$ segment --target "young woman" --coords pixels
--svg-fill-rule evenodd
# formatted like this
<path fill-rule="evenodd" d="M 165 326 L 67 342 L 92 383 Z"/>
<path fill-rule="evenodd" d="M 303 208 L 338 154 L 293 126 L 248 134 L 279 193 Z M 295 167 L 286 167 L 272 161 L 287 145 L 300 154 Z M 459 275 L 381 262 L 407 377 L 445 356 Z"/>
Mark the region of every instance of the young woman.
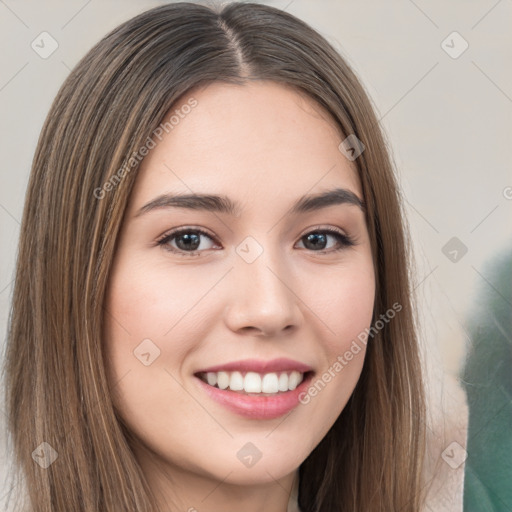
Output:
<path fill-rule="evenodd" d="M 422 500 L 425 404 L 409 278 L 408 253 L 397 186 L 383 136 L 365 91 L 347 64 L 321 36 L 292 15 L 267 6 L 236 2 L 215 10 L 188 2 L 154 8 L 124 23 L 99 42 L 71 72 L 51 107 L 36 150 L 25 206 L 5 367 L 9 426 L 29 511 L 209 511 L 420 511 Z"/>

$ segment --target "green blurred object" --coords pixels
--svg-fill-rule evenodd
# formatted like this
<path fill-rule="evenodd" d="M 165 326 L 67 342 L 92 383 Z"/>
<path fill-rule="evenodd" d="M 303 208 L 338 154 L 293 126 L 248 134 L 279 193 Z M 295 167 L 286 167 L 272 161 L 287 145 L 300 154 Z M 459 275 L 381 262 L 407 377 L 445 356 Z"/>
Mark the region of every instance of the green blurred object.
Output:
<path fill-rule="evenodd" d="M 512 512 L 512 253 L 510 252 L 497 258 L 484 271 L 478 271 L 482 280 L 479 296 L 480 300 L 466 323 L 472 341 L 463 372 L 462 383 L 467 394 L 469 410 L 469 421 L 464 491 L 464 512 Z"/>

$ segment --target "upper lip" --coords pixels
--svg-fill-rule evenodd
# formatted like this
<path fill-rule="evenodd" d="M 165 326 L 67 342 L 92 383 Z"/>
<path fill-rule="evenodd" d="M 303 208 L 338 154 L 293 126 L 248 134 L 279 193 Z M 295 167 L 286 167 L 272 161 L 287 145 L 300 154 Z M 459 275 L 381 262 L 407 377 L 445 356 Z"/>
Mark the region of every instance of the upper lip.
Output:
<path fill-rule="evenodd" d="M 263 374 L 266 373 L 292 371 L 296 371 L 304 373 L 314 370 L 309 365 L 287 358 L 279 358 L 267 361 L 254 359 L 246 359 L 217 365 L 200 370 L 195 373 L 201 373 L 227 371 L 254 372 Z"/>

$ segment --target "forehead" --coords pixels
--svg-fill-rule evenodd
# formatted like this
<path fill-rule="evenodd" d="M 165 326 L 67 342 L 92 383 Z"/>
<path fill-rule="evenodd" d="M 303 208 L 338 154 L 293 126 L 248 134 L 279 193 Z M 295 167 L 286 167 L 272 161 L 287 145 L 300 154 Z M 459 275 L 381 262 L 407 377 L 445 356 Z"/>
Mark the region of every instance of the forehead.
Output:
<path fill-rule="evenodd" d="M 191 91 L 182 97 L 165 116 L 163 123 L 168 122 L 167 128 L 142 162 L 134 192 L 133 202 L 135 206 L 157 194 L 168 191 L 188 193 L 193 192 L 207 192 L 232 195 L 241 201 L 280 198 L 284 201 L 288 195 L 301 196 L 308 192 L 335 186 L 349 189 L 361 197 L 360 184 L 355 166 L 343 156 L 338 147 L 344 136 L 330 116 L 313 100 L 288 86 L 266 81 L 254 81 L 241 86 L 216 82 Z"/>

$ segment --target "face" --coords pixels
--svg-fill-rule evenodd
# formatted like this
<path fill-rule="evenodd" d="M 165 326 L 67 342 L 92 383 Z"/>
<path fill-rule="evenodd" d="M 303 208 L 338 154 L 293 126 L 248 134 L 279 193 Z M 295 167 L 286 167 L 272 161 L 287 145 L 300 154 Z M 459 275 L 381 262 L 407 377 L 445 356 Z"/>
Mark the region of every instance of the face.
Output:
<path fill-rule="evenodd" d="M 364 199 L 355 167 L 337 148 L 344 137 L 327 115 L 311 100 L 282 85 L 261 81 L 241 86 L 215 83 L 187 95 L 172 109 L 179 111 L 172 126 L 142 162 L 124 219 L 107 293 L 105 342 L 114 403 L 123 421 L 141 442 L 137 452 L 143 464 L 168 477 L 186 479 L 189 486 L 212 490 L 215 481 L 234 486 L 260 486 L 292 475 L 333 424 L 347 402 L 359 378 L 365 354 L 364 347 L 348 361 L 344 356 L 360 333 L 370 326 L 376 285 L 365 215 L 357 200 Z M 325 201 L 307 201 L 336 190 Z M 184 195 L 221 196 L 183 200 Z M 346 362 L 339 371 L 333 370 L 340 357 Z"/>

